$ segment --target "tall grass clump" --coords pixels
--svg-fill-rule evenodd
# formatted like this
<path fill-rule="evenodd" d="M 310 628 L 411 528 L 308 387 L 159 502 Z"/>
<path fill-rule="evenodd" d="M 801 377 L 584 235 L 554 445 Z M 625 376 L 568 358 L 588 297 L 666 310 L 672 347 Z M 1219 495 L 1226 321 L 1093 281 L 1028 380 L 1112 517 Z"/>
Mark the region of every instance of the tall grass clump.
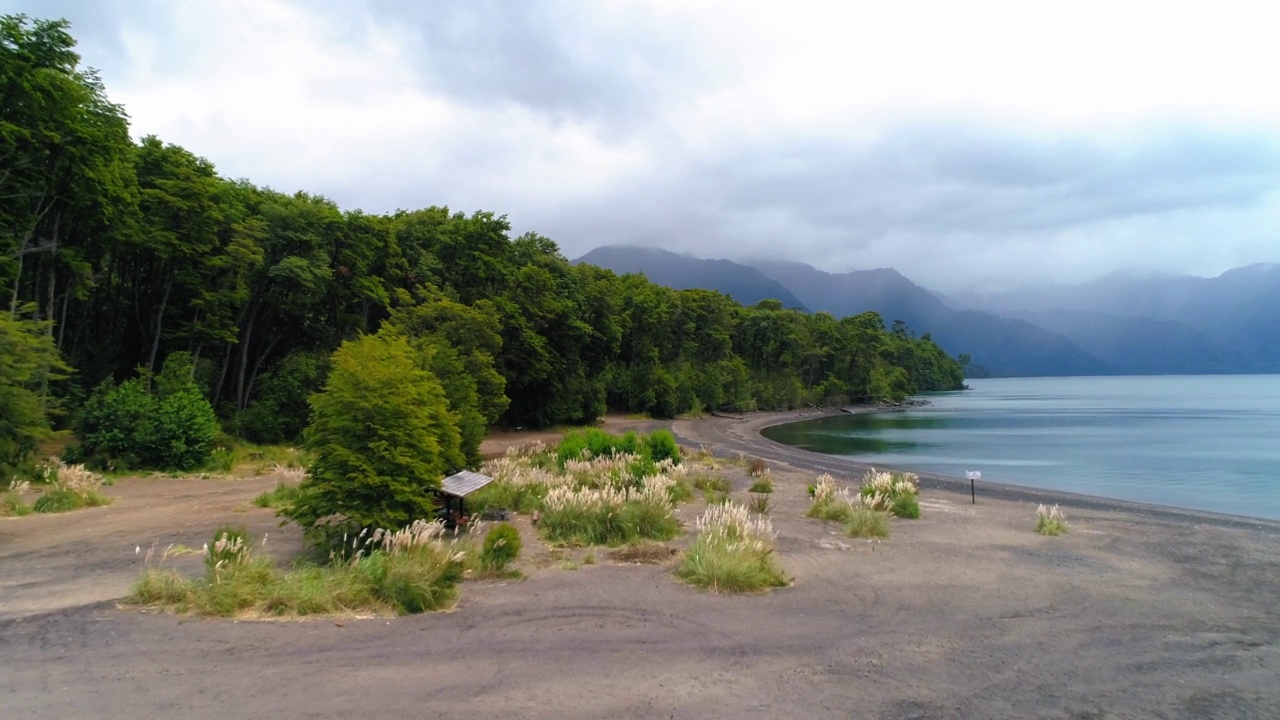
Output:
<path fill-rule="evenodd" d="M 33 512 L 32 508 L 23 501 L 23 496 L 30 488 L 30 482 L 13 479 L 9 486 L 0 496 L 0 517 L 15 516 L 24 516 Z"/>
<path fill-rule="evenodd" d="M 873 510 L 888 512 L 894 516 L 917 520 L 921 516 L 918 501 L 918 477 L 912 473 L 893 473 L 871 469 L 865 475 L 859 492 L 864 505 Z"/>
<path fill-rule="evenodd" d="M 676 571 L 678 576 L 693 585 L 719 592 L 752 592 L 786 585 L 786 580 L 774 556 L 774 532 L 770 521 L 761 515 L 752 516 L 743 505 L 728 503 L 709 507 L 697 521 L 698 535 L 684 554 Z"/>
<path fill-rule="evenodd" d="M 864 496 L 852 494 L 849 489 L 839 487 L 834 478 L 828 474 L 821 475 L 811 488 L 812 503 L 806 515 L 823 520 L 837 522 L 845 526 L 846 533 L 852 537 L 885 537 L 889 536 L 888 512 L 867 506 Z"/>
<path fill-rule="evenodd" d="M 749 492 L 754 493 L 761 493 L 768 494 L 774 492 L 774 487 L 771 478 L 764 476 L 755 479 L 749 489 Z"/>
<path fill-rule="evenodd" d="M 554 542 L 588 545 L 602 544 L 611 546 L 642 539 L 669 540 L 679 532 L 679 522 L 675 519 L 668 489 L 673 481 L 663 475 L 643 479 L 640 488 L 618 487 L 595 488 L 560 485 L 549 490 L 545 500 L 539 528 L 547 539 Z"/>
<path fill-rule="evenodd" d="M 503 523 L 492 528 L 485 537 L 481 554 L 481 562 L 484 569 L 494 572 L 503 572 L 507 566 L 517 558 L 522 548 L 522 542 L 518 529 L 511 525 Z"/>
<path fill-rule="evenodd" d="M 54 457 L 47 463 L 44 474 L 48 479 L 48 484 L 40 496 L 33 504 L 32 509 L 39 513 L 53 513 L 69 511 L 87 507 L 96 507 L 109 504 L 111 500 L 99 491 L 104 481 L 102 476 L 89 470 L 83 465 L 66 465 L 60 458 Z"/>
<path fill-rule="evenodd" d="M 1065 516 L 1056 504 L 1049 508 L 1040 503 L 1036 512 L 1036 524 L 1035 528 L 1037 533 L 1048 536 L 1056 536 L 1068 532 L 1068 525 Z"/>
<path fill-rule="evenodd" d="M 269 558 L 254 553 L 244 535 L 236 529 L 221 528 L 205 550 L 205 575 L 189 580 L 174 572 L 146 568 L 126 602 L 136 605 L 161 607 L 176 612 L 212 616 L 290 616 L 358 612 L 412 614 L 448 607 L 454 601 L 463 571 L 462 554 L 442 541 L 443 525 L 419 521 L 398 531 L 376 530 L 351 539 L 359 548 L 348 560 L 335 553 L 328 565 L 304 566 L 288 572 L 280 570 Z"/>

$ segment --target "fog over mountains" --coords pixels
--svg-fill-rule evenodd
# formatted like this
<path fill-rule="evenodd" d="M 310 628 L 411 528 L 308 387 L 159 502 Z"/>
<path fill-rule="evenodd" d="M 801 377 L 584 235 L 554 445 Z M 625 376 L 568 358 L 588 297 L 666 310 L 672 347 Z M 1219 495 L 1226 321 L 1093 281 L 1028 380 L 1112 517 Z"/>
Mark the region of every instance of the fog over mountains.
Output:
<path fill-rule="evenodd" d="M 1188 276 L 1139 277 L 1117 274 L 1079 285 L 1033 285 L 1001 293 L 940 296 L 889 268 L 831 274 L 802 263 L 704 260 L 652 248 L 610 246 L 595 249 L 577 260 L 623 273 L 642 272 L 655 282 L 675 288 L 704 288 L 722 291 L 747 306 L 768 298 L 780 300 L 785 306 L 842 317 L 866 311 L 880 312 L 887 325 L 901 319 L 917 334 L 927 333 L 950 354 L 971 356 L 970 376 L 1259 373 L 1280 372 L 1280 265 L 1268 264 L 1236 268 L 1211 279 Z"/>

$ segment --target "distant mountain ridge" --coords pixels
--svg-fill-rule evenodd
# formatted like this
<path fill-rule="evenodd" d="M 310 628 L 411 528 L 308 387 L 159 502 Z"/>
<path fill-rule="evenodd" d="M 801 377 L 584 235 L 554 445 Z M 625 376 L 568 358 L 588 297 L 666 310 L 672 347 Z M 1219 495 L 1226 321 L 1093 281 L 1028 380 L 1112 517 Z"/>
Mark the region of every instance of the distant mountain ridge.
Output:
<path fill-rule="evenodd" d="M 972 356 L 971 373 L 998 375 L 1207 374 L 1280 371 L 1280 264 L 1240 267 L 1213 278 L 1178 276 L 1139 278 L 1114 275 L 1078 285 L 1045 285 L 996 294 L 941 297 L 890 268 L 831 274 L 802 263 L 765 261 L 744 263 L 693 258 L 657 249 L 614 246 L 596 249 L 576 260 L 620 272 L 642 272 L 654 282 L 676 288 L 703 288 L 721 291 L 748 305 L 774 298 L 785 306 L 842 316 L 877 311 L 888 324 L 901 319 L 916 333 L 928 333 L 947 353 Z"/>
<path fill-rule="evenodd" d="M 1087 335 L 1112 346 L 1126 337 L 1148 343 L 1150 355 L 1164 354 L 1178 364 L 1160 372 L 1213 373 L 1280 372 L 1280 264 L 1257 264 L 1229 270 L 1216 277 L 1172 276 L 1140 277 L 1115 274 L 1081 284 L 1032 286 L 1001 293 L 955 296 L 954 301 L 990 312 L 1038 316 L 1038 322 L 1080 341 Z M 1080 325 L 1081 313 L 1094 318 L 1087 328 Z M 1106 337 L 1105 326 L 1114 327 L 1114 336 Z M 1193 337 L 1197 340 L 1190 348 L 1186 342 Z M 1187 355 L 1200 359 L 1189 363 Z M 1171 343 L 1162 350 L 1156 350 L 1164 343 Z"/>
<path fill-rule="evenodd" d="M 655 283 L 676 289 L 690 289 L 695 288 L 715 290 L 730 296 L 742 305 L 750 306 L 767 299 L 778 300 L 787 308 L 810 310 L 792 291 L 752 267 L 727 260 L 693 258 L 658 249 L 627 246 L 604 246 L 593 250 L 574 261 L 609 269 L 619 274 L 642 273 Z"/>

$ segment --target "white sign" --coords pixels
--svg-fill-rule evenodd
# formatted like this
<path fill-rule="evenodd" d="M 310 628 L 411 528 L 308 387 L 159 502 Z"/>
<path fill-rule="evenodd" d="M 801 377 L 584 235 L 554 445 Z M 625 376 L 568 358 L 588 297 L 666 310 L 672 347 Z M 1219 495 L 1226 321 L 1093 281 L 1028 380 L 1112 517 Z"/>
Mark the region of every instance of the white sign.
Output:
<path fill-rule="evenodd" d="M 981 471 L 968 471 L 966 474 L 966 479 L 975 480 L 981 480 Z"/>

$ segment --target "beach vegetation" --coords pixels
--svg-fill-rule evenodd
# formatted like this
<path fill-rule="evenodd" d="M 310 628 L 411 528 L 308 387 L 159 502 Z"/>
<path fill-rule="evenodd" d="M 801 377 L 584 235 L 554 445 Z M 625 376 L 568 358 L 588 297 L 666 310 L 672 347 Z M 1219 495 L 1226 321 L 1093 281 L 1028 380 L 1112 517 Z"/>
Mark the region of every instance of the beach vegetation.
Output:
<path fill-rule="evenodd" d="M 890 512 L 869 506 L 863 495 L 854 493 L 847 487 L 841 487 L 831 475 L 823 473 L 812 486 L 812 503 L 806 515 L 822 520 L 839 523 L 844 526 L 846 533 L 852 537 L 888 537 Z"/>
<path fill-rule="evenodd" d="M 733 503 L 710 505 L 697 520 L 697 535 L 682 556 L 675 574 L 690 584 L 717 592 L 735 593 L 754 592 L 787 585 L 787 581 L 775 557 L 774 542 L 776 535 L 769 520 L 765 516 L 751 514 L 745 506 Z"/>
<path fill-rule="evenodd" d="M 100 491 L 104 481 L 103 476 L 88 469 L 83 465 L 68 465 L 56 456 L 48 460 L 43 469 L 41 476 L 46 479 L 40 495 L 30 508 L 36 513 L 60 513 L 88 507 L 97 507 L 110 504 L 111 500 Z"/>
<path fill-rule="evenodd" d="M 859 492 L 863 504 L 870 509 L 889 513 L 895 516 L 910 519 L 917 519 L 921 516 L 918 501 L 918 477 L 912 473 L 896 473 L 871 469 L 864 475 Z"/>
<path fill-rule="evenodd" d="M 749 492 L 754 493 L 772 493 L 774 489 L 772 478 L 766 477 L 758 477 L 754 480 L 749 488 Z"/>
<path fill-rule="evenodd" d="M 518 557 L 522 547 L 522 542 L 520 534 L 517 528 L 507 523 L 503 523 L 492 527 L 484 538 L 482 551 L 480 555 L 482 566 L 487 570 L 493 572 L 502 572 Z"/>
<path fill-rule="evenodd" d="M 770 494 L 766 493 L 759 493 L 753 492 L 749 494 L 747 506 L 752 512 L 763 515 L 768 513 L 770 508 Z"/>
<path fill-rule="evenodd" d="M 334 554 L 326 565 L 303 565 L 286 571 L 250 546 L 241 531 L 221 528 L 204 550 L 206 570 L 202 577 L 189 579 L 173 571 L 146 567 L 125 602 L 130 605 L 162 608 L 179 613 L 226 617 L 253 616 L 296 616 L 369 612 L 384 614 L 413 614 L 452 606 L 463 571 L 463 552 L 442 540 L 444 529 L 440 523 L 417 522 L 397 532 L 378 530 L 358 539 L 360 548 L 345 558 Z"/>
<path fill-rule="evenodd" d="M 1056 536 L 1068 532 L 1068 524 L 1064 514 L 1057 504 L 1050 507 L 1040 504 L 1037 508 L 1035 529 L 1037 533 L 1048 536 Z"/>

